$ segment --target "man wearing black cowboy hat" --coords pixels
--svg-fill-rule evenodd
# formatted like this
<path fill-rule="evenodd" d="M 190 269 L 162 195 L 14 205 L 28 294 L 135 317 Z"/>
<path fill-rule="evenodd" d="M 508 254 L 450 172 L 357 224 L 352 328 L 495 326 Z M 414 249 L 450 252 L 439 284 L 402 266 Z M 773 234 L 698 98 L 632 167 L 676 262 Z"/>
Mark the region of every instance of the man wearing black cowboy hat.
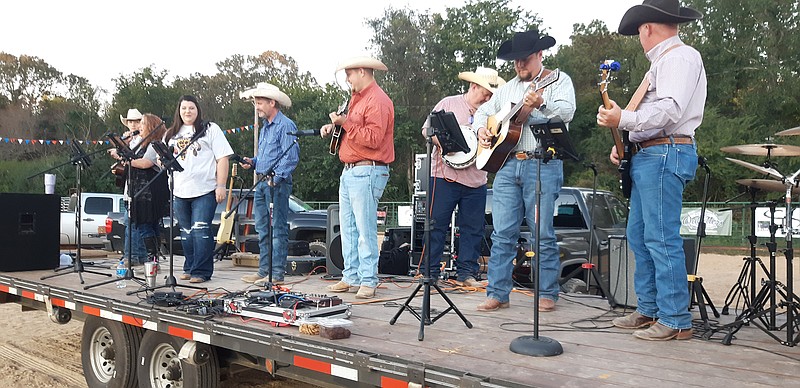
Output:
<path fill-rule="evenodd" d="M 679 233 L 683 190 L 686 184 L 693 179 L 698 162 L 694 137 L 696 129 L 702 122 L 706 93 L 706 76 L 701 55 L 693 48 L 684 44 L 678 36 L 678 24 L 702 18 L 702 14 L 692 9 L 680 6 L 677 0 L 645 0 L 643 4 L 630 8 L 623 17 L 618 32 L 624 35 L 637 35 L 651 65 L 640 88 L 624 111 L 613 100 L 611 110 L 600 106 L 597 121 L 599 125 L 629 131 L 630 140 L 638 151 L 633 157 L 631 163 L 632 190 L 627 228 L 627 238 L 636 260 L 634 283 L 638 301 L 636 312 L 613 320 L 615 326 L 628 329 L 640 329 L 633 333 L 635 337 L 647 340 L 692 339 L 692 316 L 688 309 L 690 300 L 682 239 Z M 610 160 L 617 165 L 620 159 L 617 149 L 612 148 Z"/>
<path fill-rule="evenodd" d="M 562 72 L 558 80 L 544 89 L 530 90 L 529 85 L 551 73 L 542 65 L 542 51 L 555 45 L 555 40 L 547 35 L 541 37 L 537 29 L 518 33 L 499 47 L 497 58 L 514 62 L 516 76 L 496 91 L 490 100 L 482 105 L 476 112 L 473 126 L 477 128 L 481 147 L 486 148 L 490 146 L 491 135 L 487 129 L 488 117 L 495 115 L 510 104 L 521 102 L 532 109 L 523 126 L 518 143 L 497 173 L 493 185 L 493 227 L 491 256 L 488 266 L 487 299 L 476 308 L 480 311 L 491 311 L 509 307 L 509 297 L 513 285 L 512 276 L 513 262 L 516 256 L 521 223 L 524 215 L 528 225 L 535 225 L 537 164 L 533 157 L 537 142 L 529 128 L 531 123 L 558 116 L 565 122 L 572 121 L 576 106 L 574 88 L 570 77 Z M 540 311 L 554 311 L 559 291 L 558 278 L 560 269 L 559 252 L 553 224 L 555 202 L 563 182 L 563 161 L 555 159 L 541 165 L 541 216 L 539 228 L 541 238 L 540 251 L 540 285 L 537 293 Z"/>

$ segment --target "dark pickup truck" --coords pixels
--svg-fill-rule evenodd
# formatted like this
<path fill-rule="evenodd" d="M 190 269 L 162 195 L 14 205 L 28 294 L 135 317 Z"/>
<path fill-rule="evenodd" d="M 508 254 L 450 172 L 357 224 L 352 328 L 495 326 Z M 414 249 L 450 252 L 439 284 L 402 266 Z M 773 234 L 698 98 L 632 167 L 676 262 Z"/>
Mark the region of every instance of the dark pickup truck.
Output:
<path fill-rule="evenodd" d="M 289 225 L 289 239 L 307 241 L 312 256 L 324 257 L 327 252 L 326 248 L 327 210 L 315 210 L 294 195 L 290 196 L 288 221 Z M 253 219 L 245 217 L 250 201 L 246 200 L 240 203 L 235 224 L 238 229 L 238 233 L 233 233 L 237 247 L 243 244 L 248 247 L 251 252 L 258 253 L 257 242 L 252 241 L 257 238 Z M 124 227 L 120 222 L 124 214 L 120 213 L 110 213 L 106 221 L 107 237 L 105 244 L 105 249 L 114 252 L 122 252 Z M 220 223 L 221 216 L 226 210 L 226 200 L 218 205 L 212 222 L 213 236 L 216 236 Z M 180 256 L 183 252 L 180 240 L 180 232 L 175 221 L 173 231 L 173 253 Z M 170 218 L 165 216 L 162 223 L 161 237 L 164 244 L 164 251 L 168 253 L 168 246 Z M 238 198 L 240 190 L 234 190 L 234 195 Z"/>
<path fill-rule="evenodd" d="M 590 276 L 588 288 L 585 281 L 587 272 L 582 269 L 582 264 L 589 262 L 595 264 L 603 284 L 608 284 L 609 252 L 608 235 L 624 235 L 628 212 L 627 205 L 611 192 L 599 190 L 594 194 L 590 188 L 563 187 L 560 192 L 556 204 L 556 211 L 553 217 L 560 251 L 561 269 L 559 282 L 565 292 L 596 292 L 599 288 L 596 280 Z M 419 212 L 415 211 L 414 227 L 394 228 L 397 232 L 387 233 L 384 244 L 388 249 L 399 249 L 403 242 L 410 242 L 410 269 L 413 273 L 419 262 L 422 251 L 423 227 Z M 535 238 L 523 219 L 513 277 L 515 282 L 522 287 L 532 287 L 530 280 L 530 261 L 525 255 L 525 251 L 530 248 Z M 487 193 L 485 240 L 481 255 L 487 260 L 490 255 L 492 227 L 492 189 Z M 443 257 L 446 271 L 454 272 L 454 259 L 458 254 L 458 231 L 451 234 L 452 240 L 446 242 Z M 414 209 L 421 208 L 416 202 L 426 200 L 423 194 L 414 198 Z M 394 241 L 394 236 L 403 236 L 403 241 Z"/>

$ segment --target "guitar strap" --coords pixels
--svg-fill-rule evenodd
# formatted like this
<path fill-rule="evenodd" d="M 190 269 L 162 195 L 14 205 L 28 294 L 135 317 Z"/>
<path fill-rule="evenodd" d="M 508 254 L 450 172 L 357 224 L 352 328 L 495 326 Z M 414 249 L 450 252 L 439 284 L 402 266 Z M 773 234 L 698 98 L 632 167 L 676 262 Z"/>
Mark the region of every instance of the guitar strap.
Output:
<path fill-rule="evenodd" d="M 639 105 L 648 89 L 650 85 L 649 78 L 646 73 L 641 83 L 633 95 L 631 99 L 625 109 L 627 111 L 636 111 Z M 684 44 L 679 43 L 669 47 L 654 61 L 654 64 L 658 62 L 665 55 L 672 50 Z"/>

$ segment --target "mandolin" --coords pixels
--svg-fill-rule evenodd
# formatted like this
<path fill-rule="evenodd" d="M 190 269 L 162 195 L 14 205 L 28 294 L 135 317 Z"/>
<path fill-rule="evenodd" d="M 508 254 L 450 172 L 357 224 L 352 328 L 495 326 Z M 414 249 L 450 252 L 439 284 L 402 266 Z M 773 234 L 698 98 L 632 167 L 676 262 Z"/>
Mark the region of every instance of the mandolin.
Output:
<path fill-rule="evenodd" d="M 341 144 L 341 136 L 344 131 L 343 127 L 340 125 L 335 125 L 332 134 L 331 142 L 329 148 L 329 152 L 332 156 L 337 154 Z M 338 108 L 336 112 L 337 115 L 342 115 L 347 113 L 349 105 L 349 99 L 345 99 L 345 100 Z"/>

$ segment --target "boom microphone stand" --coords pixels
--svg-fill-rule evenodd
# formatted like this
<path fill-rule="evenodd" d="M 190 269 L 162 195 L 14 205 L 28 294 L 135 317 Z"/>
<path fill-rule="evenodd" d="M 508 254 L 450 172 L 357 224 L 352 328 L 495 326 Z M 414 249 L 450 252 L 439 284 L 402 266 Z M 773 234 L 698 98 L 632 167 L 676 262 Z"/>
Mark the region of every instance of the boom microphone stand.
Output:
<path fill-rule="evenodd" d="M 393 326 L 403 311 L 408 310 L 420 323 L 420 328 L 418 336 L 418 341 L 423 341 L 424 337 L 424 329 L 426 325 L 431 325 L 450 311 L 455 311 L 467 327 L 471 329 L 473 326 L 438 285 L 436 281 L 431 279 L 430 274 L 430 233 L 432 225 L 431 216 L 432 192 L 432 185 L 429 185 L 426 195 L 426 214 L 424 224 L 424 241 L 423 256 L 421 259 L 425 264 L 425 272 L 418 285 L 389 322 Z M 431 320 L 430 304 L 431 288 L 432 286 L 445 301 L 450 306 Z M 434 135 L 434 129 L 432 125 L 426 129 L 426 148 L 428 171 L 431 171 L 432 138 Z M 423 296 L 421 312 L 417 312 L 409 305 L 421 288 L 423 291 Z M 457 130 L 460 135 L 460 128 L 450 132 L 453 133 Z M 447 150 L 442 149 L 442 153 L 445 154 Z"/>
<path fill-rule="evenodd" d="M 710 329 L 706 305 L 710 307 L 715 318 L 719 318 L 720 315 L 702 284 L 702 277 L 696 276 L 700 255 L 702 240 L 706 236 L 705 229 L 705 212 L 707 205 L 707 197 L 708 189 L 711 173 L 705 158 L 698 155 L 698 162 L 705 170 L 704 184 L 701 210 L 696 233 L 697 240 L 695 254 L 695 259 L 694 268 L 687 268 L 687 271 L 692 271 L 686 276 L 688 277 L 690 292 L 690 309 L 694 304 L 698 305 L 700 314 L 706 331 Z"/>
<path fill-rule="evenodd" d="M 94 264 L 83 264 L 81 256 L 81 210 L 82 206 L 81 175 L 82 170 L 91 166 L 91 160 L 90 155 L 87 155 L 80 146 L 77 140 L 73 139 L 74 140 L 70 143 L 73 153 L 70 160 L 62 164 L 29 177 L 30 178 L 70 163 L 76 166 L 76 192 L 77 200 L 75 212 L 76 244 L 77 242 L 76 253 L 76 257 L 74 258 L 72 267 L 67 267 L 57 268 L 55 272 L 71 269 L 69 272 L 59 273 L 43 276 L 39 279 L 43 280 L 71 273 L 77 273 L 81 284 L 85 284 L 82 274 L 84 272 L 105 276 L 111 276 L 110 274 L 88 270 L 84 266 L 91 266 Z M 105 148 L 92 153 L 92 154 L 105 151 Z"/>

